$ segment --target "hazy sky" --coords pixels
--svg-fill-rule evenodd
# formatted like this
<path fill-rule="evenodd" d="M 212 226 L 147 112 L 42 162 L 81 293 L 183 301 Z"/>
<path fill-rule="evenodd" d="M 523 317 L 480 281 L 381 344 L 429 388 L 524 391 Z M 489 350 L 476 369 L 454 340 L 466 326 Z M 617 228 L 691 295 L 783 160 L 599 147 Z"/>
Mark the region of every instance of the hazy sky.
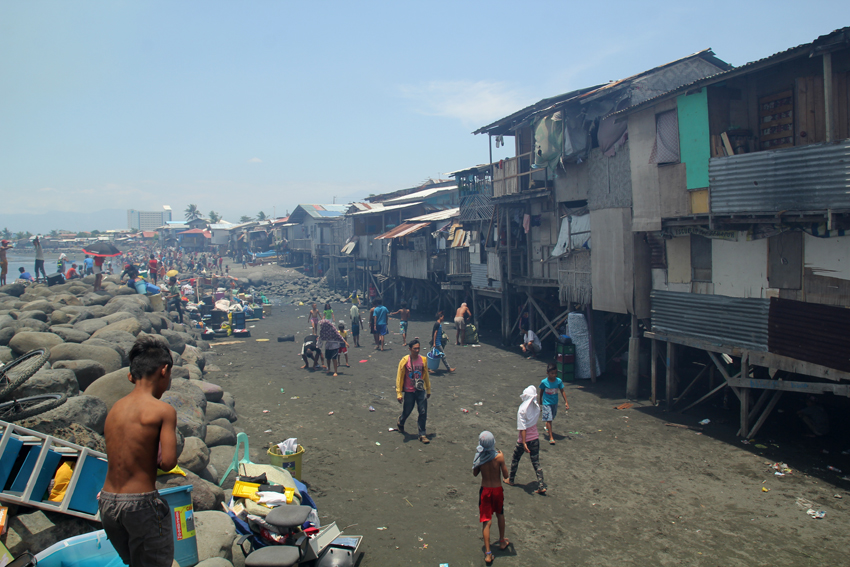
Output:
<path fill-rule="evenodd" d="M 76 212 L 113 208 L 157 209 L 168 203 L 179 214 L 191 202 L 205 213 L 213 209 L 233 221 L 261 210 L 280 215 L 300 202 L 345 202 L 367 195 L 416 185 L 430 177 L 488 160 L 487 138 L 469 132 L 539 99 L 630 75 L 711 46 L 720 58 L 736 66 L 800 44 L 850 23 L 847 1 L 771 2 L 527 2 L 439 2 L 133 1 L 1 1 L 0 10 L 0 204 L 3 213 Z"/>

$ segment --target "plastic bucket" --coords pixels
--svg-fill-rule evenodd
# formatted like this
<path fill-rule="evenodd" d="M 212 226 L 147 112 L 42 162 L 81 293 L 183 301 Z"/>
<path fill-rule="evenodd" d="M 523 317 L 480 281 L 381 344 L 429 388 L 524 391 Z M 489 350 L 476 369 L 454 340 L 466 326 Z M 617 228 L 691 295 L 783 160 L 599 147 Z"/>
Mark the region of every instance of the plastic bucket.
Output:
<path fill-rule="evenodd" d="M 149 297 L 152 308 L 154 312 L 160 312 L 165 311 L 164 301 L 161 294 L 156 294 Z"/>
<path fill-rule="evenodd" d="M 147 283 L 142 279 L 140 278 L 135 281 L 134 286 L 138 294 L 146 295 L 147 291 Z"/>
<path fill-rule="evenodd" d="M 429 371 L 435 371 L 439 369 L 441 359 L 438 357 L 433 357 L 431 353 L 428 353 L 426 357 Z"/>
<path fill-rule="evenodd" d="M 38 565 L 45 567 L 123 567 L 124 565 L 117 552 L 107 538 L 104 529 L 64 539 L 35 555 Z"/>
<path fill-rule="evenodd" d="M 172 526 L 174 545 L 174 559 L 179 563 L 180 567 L 190 567 L 195 565 L 199 562 L 192 501 L 192 485 L 182 486 L 164 489 L 159 491 L 160 496 L 166 501 L 171 511 Z"/>
<path fill-rule="evenodd" d="M 296 453 L 289 455 L 282 455 L 279 448 L 275 445 L 269 448 L 268 453 L 270 464 L 280 467 L 286 470 L 296 479 L 301 480 L 302 461 L 302 457 L 305 451 L 303 447 L 299 444 Z"/>

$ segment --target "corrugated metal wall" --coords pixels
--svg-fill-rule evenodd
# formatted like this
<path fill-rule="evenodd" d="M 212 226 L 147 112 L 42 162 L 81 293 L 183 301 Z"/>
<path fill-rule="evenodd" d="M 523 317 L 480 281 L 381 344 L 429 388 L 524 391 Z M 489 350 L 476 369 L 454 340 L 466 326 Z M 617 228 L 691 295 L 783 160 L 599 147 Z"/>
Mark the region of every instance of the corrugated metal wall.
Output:
<path fill-rule="evenodd" d="M 850 310 L 845 308 L 776 298 L 772 298 L 770 302 L 769 323 L 769 352 L 818 364 L 850 373 Z"/>
<path fill-rule="evenodd" d="M 850 177 L 850 139 L 834 144 L 820 144 L 711 159 L 709 165 L 711 212 L 715 214 L 726 214 L 789 211 L 808 211 L 850 208 L 850 195 L 847 190 Z"/>
<path fill-rule="evenodd" d="M 471 272 L 471 286 L 478 288 L 501 289 L 501 282 L 497 280 L 492 280 L 488 278 L 488 273 L 487 264 L 470 264 Z"/>
<path fill-rule="evenodd" d="M 768 347 L 768 318 L 770 303 L 767 299 L 737 298 L 722 296 L 662 291 L 656 290 L 651 293 L 652 315 L 652 330 L 659 333 L 680 335 L 704 340 L 712 343 L 751 348 L 766 351 Z"/>
<path fill-rule="evenodd" d="M 396 272 L 397 276 L 418 279 L 428 279 L 427 269 L 428 263 L 427 252 L 424 250 L 410 250 L 396 249 Z"/>

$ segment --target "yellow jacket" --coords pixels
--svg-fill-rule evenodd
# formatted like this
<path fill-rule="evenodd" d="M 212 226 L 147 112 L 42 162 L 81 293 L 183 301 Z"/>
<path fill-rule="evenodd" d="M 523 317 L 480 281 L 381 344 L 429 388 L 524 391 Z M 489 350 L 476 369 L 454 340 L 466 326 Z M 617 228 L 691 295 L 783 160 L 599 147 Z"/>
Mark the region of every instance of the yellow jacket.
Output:
<path fill-rule="evenodd" d="M 396 383 L 396 389 L 397 397 L 402 397 L 403 395 L 404 378 L 407 371 L 407 365 L 410 355 L 405 355 L 401 360 L 398 367 Z M 419 355 L 422 362 L 423 370 L 423 377 L 425 389 L 427 395 L 431 395 L 430 386 L 429 374 L 426 357 Z"/>

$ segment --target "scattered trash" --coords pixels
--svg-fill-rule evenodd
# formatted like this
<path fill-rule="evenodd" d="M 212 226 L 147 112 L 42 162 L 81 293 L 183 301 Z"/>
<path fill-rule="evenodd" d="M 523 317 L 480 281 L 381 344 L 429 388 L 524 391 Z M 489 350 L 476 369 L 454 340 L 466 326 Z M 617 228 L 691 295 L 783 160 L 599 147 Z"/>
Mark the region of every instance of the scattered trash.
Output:
<path fill-rule="evenodd" d="M 768 492 L 771 490 L 768 488 L 763 486 L 761 489 L 762 492 Z"/>
<path fill-rule="evenodd" d="M 836 494 L 835 493 L 834 498 L 838 499 L 842 499 L 843 498 L 842 495 L 838 494 Z"/>
<path fill-rule="evenodd" d="M 704 419 L 699 422 L 700 425 L 706 425 L 710 424 L 710 419 Z"/>
<path fill-rule="evenodd" d="M 745 439 L 740 441 L 742 442 L 740 443 L 747 445 L 751 444 L 751 441 Z"/>
<path fill-rule="evenodd" d="M 478 402 L 473 405 L 479 406 L 482 406 L 483 404 L 483 402 Z"/>
<path fill-rule="evenodd" d="M 807 514 L 813 518 L 816 519 L 821 519 L 825 517 L 826 513 L 826 511 L 817 511 L 811 508 L 807 510 Z"/>
<path fill-rule="evenodd" d="M 850 455 L 850 449 L 849 449 L 841 452 L 842 455 Z"/>
<path fill-rule="evenodd" d="M 359 362 L 361 363 L 365 363 L 369 361 L 366 359 L 361 360 Z"/>
<path fill-rule="evenodd" d="M 281 393 L 285 393 L 285 389 L 283 388 L 281 388 L 280 391 Z"/>
<path fill-rule="evenodd" d="M 259 338 L 261 339 L 256 339 L 256 342 L 267 342 L 270 340 L 266 338 Z"/>
<path fill-rule="evenodd" d="M 332 415 L 335 413 L 332 411 L 328 413 L 328 415 Z"/>
<path fill-rule="evenodd" d="M 272 430 L 270 429 L 268 430 L 263 431 L 266 433 L 272 433 Z"/>
<path fill-rule="evenodd" d="M 301 397 L 299 396 L 294 396 L 289 399 L 293 400 L 298 399 Z"/>
<path fill-rule="evenodd" d="M 374 407 L 373 406 L 369 406 L 369 408 L 368 408 L 370 412 L 374 412 L 376 411 Z"/>
<path fill-rule="evenodd" d="M 613 409 L 620 410 L 628 409 L 634 406 L 633 405 L 632 403 L 624 403 L 614 407 Z"/>
<path fill-rule="evenodd" d="M 768 447 L 766 445 L 760 444 L 756 444 L 755 447 L 759 449 L 767 449 Z"/>
<path fill-rule="evenodd" d="M 387 530 L 387 527 L 377 527 L 377 530 Z"/>
<path fill-rule="evenodd" d="M 250 325 L 249 328 L 255 328 L 255 325 Z"/>
<path fill-rule="evenodd" d="M 461 411 L 464 413 L 469 413 L 469 410 L 464 408 L 461 408 Z"/>
<path fill-rule="evenodd" d="M 776 472 L 776 476 L 784 476 L 784 474 L 791 474 L 792 470 L 783 462 L 773 463 L 772 467 Z"/>
<path fill-rule="evenodd" d="M 850 476 L 842 476 L 844 477 L 839 477 L 841 480 L 850 481 Z"/>
<path fill-rule="evenodd" d="M 775 476 L 781 477 L 785 476 L 785 474 L 781 472 L 777 471 L 773 474 L 775 474 Z"/>
<path fill-rule="evenodd" d="M 839 473 L 843 472 L 841 470 L 833 466 L 828 466 L 827 469 L 833 472 Z"/>
<path fill-rule="evenodd" d="M 388 428 L 388 431 L 391 432 L 396 431 L 396 429 L 394 428 Z"/>
<path fill-rule="evenodd" d="M 263 413 L 270 413 L 270 410 L 263 410 Z"/>
<path fill-rule="evenodd" d="M 378 446 L 379 446 L 382 444 L 379 442 L 374 443 Z"/>

